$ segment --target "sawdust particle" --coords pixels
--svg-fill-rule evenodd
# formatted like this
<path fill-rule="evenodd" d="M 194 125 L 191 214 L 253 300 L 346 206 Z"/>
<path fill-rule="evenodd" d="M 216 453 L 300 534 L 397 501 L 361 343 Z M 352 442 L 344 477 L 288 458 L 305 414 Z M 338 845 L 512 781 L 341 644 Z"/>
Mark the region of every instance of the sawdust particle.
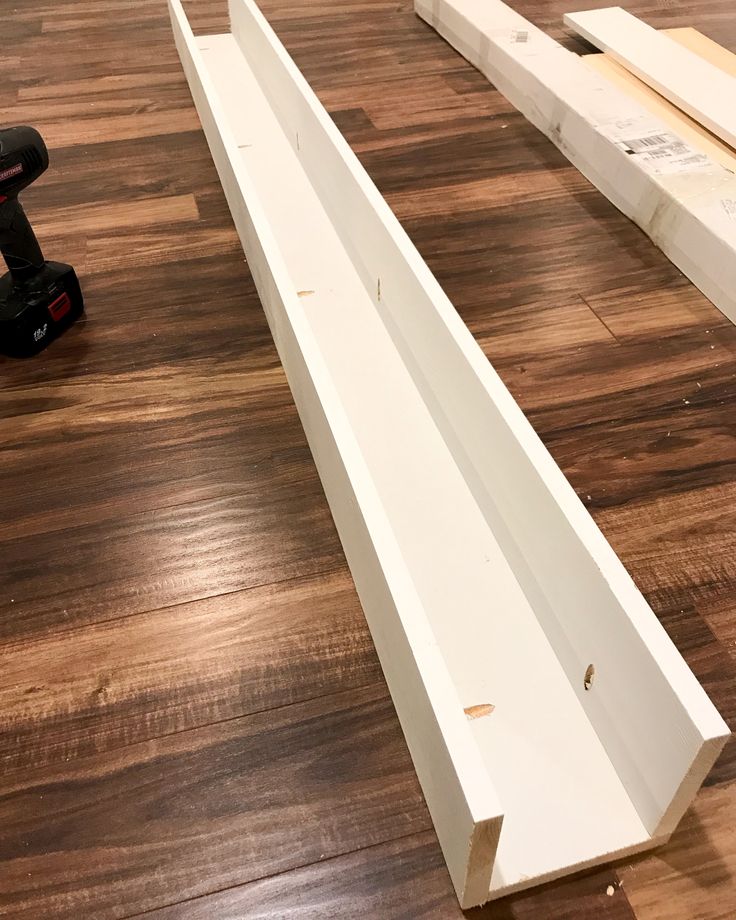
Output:
<path fill-rule="evenodd" d="M 495 707 L 493 704 L 483 703 L 485 704 L 479 704 L 467 707 L 464 710 L 468 720 L 474 720 L 490 714 L 494 711 Z"/>

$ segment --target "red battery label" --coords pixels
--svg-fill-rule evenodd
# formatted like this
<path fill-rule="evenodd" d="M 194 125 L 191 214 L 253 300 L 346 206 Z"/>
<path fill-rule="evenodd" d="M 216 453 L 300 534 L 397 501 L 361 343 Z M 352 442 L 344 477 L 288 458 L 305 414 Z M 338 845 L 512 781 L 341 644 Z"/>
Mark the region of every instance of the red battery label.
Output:
<path fill-rule="evenodd" d="M 68 313 L 71 306 L 71 301 L 67 293 L 63 293 L 49 305 L 48 310 L 52 318 L 57 322 L 63 318 Z"/>

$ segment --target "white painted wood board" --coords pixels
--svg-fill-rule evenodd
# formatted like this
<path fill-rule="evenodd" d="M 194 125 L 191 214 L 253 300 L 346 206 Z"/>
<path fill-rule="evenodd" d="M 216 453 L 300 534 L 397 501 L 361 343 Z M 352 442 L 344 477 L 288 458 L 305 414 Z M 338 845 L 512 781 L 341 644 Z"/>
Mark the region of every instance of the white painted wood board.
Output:
<path fill-rule="evenodd" d="M 594 74 L 581 57 L 569 51 L 500 0 L 415 0 L 415 11 L 493 83 L 614 205 L 640 226 L 682 272 L 730 319 L 736 323 L 736 210 L 736 176 L 675 133 L 671 126 L 644 108 L 600 74 Z"/>
<path fill-rule="evenodd" d="M 589 42 L 603 51 L 648 85 L 732 147 L 736 147 L 736 79 L 700 56 L 620 7 L 613 7 L 564 14 L 564 23 Z"/>
<path fill-rule="evenodd" d="M 231 2 L 232 35 L 193 37 L 178 0 L 169 0 L 177 47 L 316 462 L 459 900 L 466 907 L 664 840 L 723 745 L 725 726 L 621 565 L 490 365 L 369 178 L 254 4 L 240 0 Z M 647 706 L 631 694 L 632 669 L 647 693 Z M 589 691 L 582 682 L 591 659 L 598 672 Z M 463 710 L 480 706 L 486 714 L 469 721 Z"/>

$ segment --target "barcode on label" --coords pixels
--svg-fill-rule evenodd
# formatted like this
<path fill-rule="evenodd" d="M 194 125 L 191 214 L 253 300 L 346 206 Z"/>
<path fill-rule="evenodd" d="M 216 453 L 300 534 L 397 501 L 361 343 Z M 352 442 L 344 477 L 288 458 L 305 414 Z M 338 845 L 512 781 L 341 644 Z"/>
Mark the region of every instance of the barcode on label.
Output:
<path fill-rule="evenodd" d="M 671 159 L 679 154 L 687 153 L 687 148 L 683 145 L 669 145 L 664 148 L 654 148 L 656 149 L 646 151 L 646 157 L 651 159 L 662 158 Z M 678 162 L 687 162 L 687 159 L 683 159 Z M 697 155 L 695 155 L 697 159 L 701 158 Z M 692 162 L 692 156 L 690 159 Z"/>
<path fill-rule="evenodd" d="M 514 30 L 512 33 L 512 40 L 517 43 L 525 43 L 528 41 L 529 35 L 528 31 L 522 30 Z"/>
<path fill-rule="evenodd" d="M 653 135 L 646 137 L 626 140 L 621 142 L 626 146 L 633 151 L 637 152 L 654 147 L 670 144 L 673 140 L 672 136 L 662 135 Z"/>
<path fill-rule="evenodd" d="M 596 127 L 599 132 L 633 160 L 638 167 L 652 175 L 668 175 L 678 173 L 682 174 L 718 168 L 705 154 L 699 153 L 678 136 L 662 127 L 651 119 L 643 115 L 623 120 L 602 122 Z"/>

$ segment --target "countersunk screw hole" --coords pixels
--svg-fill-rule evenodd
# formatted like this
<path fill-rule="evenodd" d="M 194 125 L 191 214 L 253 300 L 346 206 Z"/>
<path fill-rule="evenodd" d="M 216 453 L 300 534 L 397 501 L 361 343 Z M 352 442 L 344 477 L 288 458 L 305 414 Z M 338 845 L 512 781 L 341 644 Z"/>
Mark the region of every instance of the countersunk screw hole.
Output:
<path fill-rule="evenodd" d="M 595 673 L 595 669 L 593 664 L 589 664 L 585 671 L 584 680 L 584 687 L 586 691 L 590 689 L 593 682 L 594 677 Z"/>

